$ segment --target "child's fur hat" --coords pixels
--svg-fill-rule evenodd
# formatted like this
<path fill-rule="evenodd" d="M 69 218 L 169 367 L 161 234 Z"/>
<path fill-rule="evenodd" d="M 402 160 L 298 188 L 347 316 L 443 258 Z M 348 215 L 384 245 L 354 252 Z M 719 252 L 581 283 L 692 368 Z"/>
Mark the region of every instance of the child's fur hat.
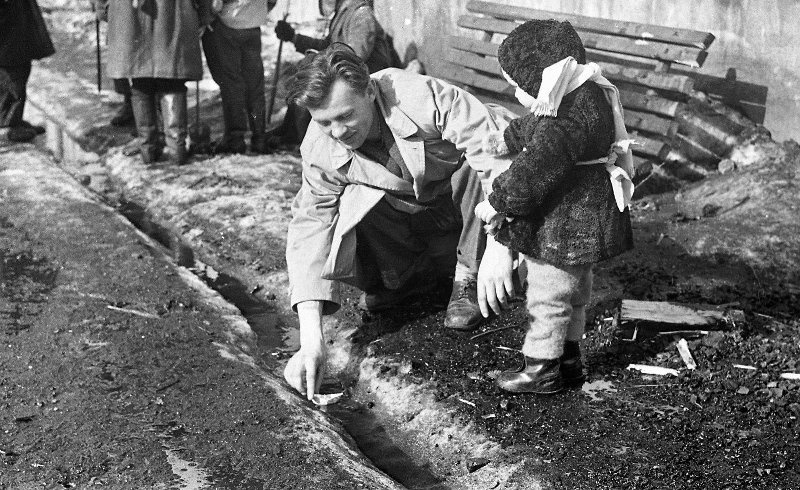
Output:
<path fill-rule="evenodd" d="M 586 63 L 584 46 L 576 31 L 568 21 L 561 22 L 552 20 L 530 20 L 517 27 L 507 36 L 498 49 L 498 59 L 502 69 L 514 80 L 521 89 L 535 97 L 541 84 L 542 73 L 545 68 L 569 56 L 573 57 L 580 64 Z"/>

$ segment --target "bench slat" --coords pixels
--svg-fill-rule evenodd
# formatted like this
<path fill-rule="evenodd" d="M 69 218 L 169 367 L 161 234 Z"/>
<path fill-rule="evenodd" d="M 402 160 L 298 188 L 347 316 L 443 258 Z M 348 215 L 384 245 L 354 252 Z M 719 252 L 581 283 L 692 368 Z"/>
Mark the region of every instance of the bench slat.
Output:
<path fill-rule="evenodd" d="M 668 144 L 661 141 L 644 136 L 640 134 L 635 134 L 631 137 L 639 144 L 632 147 L 633 154 L 646 157 L 655 158 L 662 160 L 668 155 L 670 148 Z"/>
<path fill-rule="evenodd" d="M 637 68 L 633 68 L 606 62 L 598 62 L 602 69 L 605 77 L 612 81 L 620 81 L 633 84 L 645 86 L 651 88 L 664 90 L 687 94 L 691 93 L 694 87 L 694 82 L 692 78 L 682 75 L 678 75 Z"/>
<path fill-rule="evenodd" d="M 688 76 L 654 72 L 650 70 L 625 67 L 610 63 L 598 62 L 603 69 L 604 76 L 613 82 L 620 81 L 656 89 L 671 91 L 687 94 L 692 91 L 694 80 Z M 459 51 L 457 54 L 449 54 L 447 58 L 454 63 L 501 76 L 501 70 L 496 57 L 497 44 L 458 36 L 451 36 L 449 42 L 451 47 Z"/>
<path fill-rule="evenodd" d="M 619 53 L 672 63 L 676 63 L 692 67 L 701 67 L 707 55 L 706 51 L 694 47 L 674 45 L 641 40 L 636 40 L 592 32 L 581 32 L 580 36 L 586 48 L 615 53 Z M 466 15 L 462 15 L 458 21 L 459 27 L 501 34 L 507 34 L 520 24 L 512 21 Z"/>
<path fill-rule="evenodd" d="M 449 64 L 442 65 L 438 76 L 457 83 L 505 95 L 509 97 L 513 97 L 514 91 L 510 85 L 505 81 L 495 77 L 489 76 L 458 66 Z"/>
<path fill-rule="evenodd" d="M 656 96 L 647 95 L 625 90 L 620 90 L 620 99 L 623 106 L 626 110 L 631 109 L 658 114 L 658 115 L 671 118 L 675 116 L 682 106 L 682 103 Z"/>
<path fill-rule="evenodd" d="M 629 131 L 643 131 L 658 135 L 669 136 L 674 130 L 675 123 L 671 120 L 662 118 L 655 115 L 637 111 L 627 108 L 624 112 L 625 125 Z"/>
<path fill-rule="evenodd" d="M 697 47 L 703 49 L 707 49 L 715 39 L 712 33 L 693 30 L 623 21 L 598 18 L 574 14 L 568 14 L 476 0 L 470 0 L 466 7 L 468 11 L 487 15 L 508 20 L 555 19 L 561 21 L 566 20 L 570 22 L 576 30 L 613 33 L 617 35 L 638 39 L 645 39 Z"/>

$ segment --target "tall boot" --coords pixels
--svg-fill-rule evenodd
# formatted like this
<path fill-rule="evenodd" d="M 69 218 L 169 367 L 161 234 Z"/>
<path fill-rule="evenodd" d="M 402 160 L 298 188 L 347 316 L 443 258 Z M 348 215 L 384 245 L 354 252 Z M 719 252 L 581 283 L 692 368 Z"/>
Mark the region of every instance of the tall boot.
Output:
<path fill-rule="evenodd" d="M 169 154 L 169 158 L 172 163 L 178 165 L 183 165 L 187 163 L 188 157 L 186 142 L 188 131 L 187 108 L 187 96 L 186 92 L 173 92 L 160 94 L 166 149 Z"/>
<path fill-rule="evenodd" d="M 138 147 L 142 157 L 143 163 L 150 164 L 159 160 L 162 150 L 162 146 L 159 140 L 155 100 L 153 94 L 146 92 L 134 89 L 131 95 L 131 101 L 138 134 Z M 131 154 L 132 152 L 125 151 L 126 154 Z"/>
<path fill-rule="evenodd" d="M 131 94 L 124 94 L 124 102 L 117 112 L 112 118 L 110 122 L 112 126 L 122 127 L 135 125 L 135 120 L 132 105 Z"/>
<path fill-rule="evenodd" d="M 263 154 L 270 153 L 267 134 L 265 131 L 266 127 L 265 112 L 257 110 L 249 114 L 249 120 L 251 132 L 250 145 L 250 151 L 254 153 Z"/>

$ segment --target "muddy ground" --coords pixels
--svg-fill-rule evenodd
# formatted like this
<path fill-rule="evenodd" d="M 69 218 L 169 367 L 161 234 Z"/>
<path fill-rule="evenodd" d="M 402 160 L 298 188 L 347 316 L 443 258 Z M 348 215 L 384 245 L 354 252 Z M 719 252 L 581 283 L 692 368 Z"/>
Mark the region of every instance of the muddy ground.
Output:
<path fill-rule="evenodd" d="M 352 444 L 331 444 L 331 440 L 346 441 L 306 403 L 294 403 L 288 389 L 257 366 L 251 357 L 254 335 L 238 311 L 184 268 L 178 267 L 154 241 L 147 240 L 113 209 L 103 205 L 31 145 L 0 145 L 0 446 L 0 488 L 12 490 L 39 488 L 305 488 L 395 488 L 393 482 L 353 455 Z"/>
<path fill-rule="evenodd" d="M 639 196 L 633 207 L 636 250 L 597 267 L 597 287 L 584 343 L 589 379 L 583 388 L 546 398 L 502 394 L 492 383 L 493 371 L 515 367 L 520 359 L 513 350 L 520 345 L 526 318 L 520 304 L 470 335 L 442 329 L 443 313 L 435 297 L 379 317 L 366 315 L 356 309 L 354 291 L 340 314 L 328 321 L 328 335 L 333 351 L 331 389 L 346 389 L 350 400 L 338 415 L 376 464 L 410 488 L 669 488 L 745 488 L 788 489 L 800 487 L 800 382 L 779 377 L 782 373 L 800 373 L 800 320 L 800 222 L 797 218 L 800 148 L 794 141 L 776 143 L 762 132 L 755 132 L 730 155 L 735 169 L 668 193 Z M 239 278 L 254 294 L 278 310 L 277 333 L 290 340 L 293 318 L 285 308 L 285 269 L 281 250 L 299 165 L 296 155 L 197 158 L 188 169 L 147 168 L 117 152 L 120 142 L 88 137 L 103 156 L 99 163 L 69 168 L 79 179 L 90 174 L 89 185 L 112 201 L 133 200 L 190 246 L 208 263 Z M 744 317 L 704 334 L 664 335 L 615 321 L 622 298 L 708 305 L 724 310 L 742 310 Z M 626 369 L 630 362 L 676 368 L 679 376 L 648 376 Z M 684 368 L 674 344 L 683 336 L 699 367 L 693 371 Z M 287 350 L 272 347 L 263 351 L 263 362 L 286 358 Z M 214 123 L 214 98 L 210 91 L 203 112 Z M 95 121 L 92 135 L 106 134 L 106 123 Z M 376 437 L 392 441 L 369 452 Z M 61 66 L 56 58 L 47 66 L 57 73 Z M 77 75 L 91 81 L 91 72 Z"/>

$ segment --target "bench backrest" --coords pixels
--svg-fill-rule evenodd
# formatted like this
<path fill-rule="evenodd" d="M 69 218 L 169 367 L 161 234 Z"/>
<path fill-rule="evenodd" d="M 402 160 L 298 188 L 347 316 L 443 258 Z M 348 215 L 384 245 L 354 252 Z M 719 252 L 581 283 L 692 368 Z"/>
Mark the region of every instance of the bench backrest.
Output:
<path fill-rule="evenodd" d="M 497 58 L 498 37 L 506 35 L 522 22 L 532 19 L 552 19 L 569 21 L 583 40 L 588 60 L 600 64 L 606 77 L 620 89 L 627 127 L 643 145 L 633 152 L 642 158 L 663 160 L 669 152 L 668 140 L 675 135 L 677 125 L 675 118 L 694 89 L 700 89 L 738 108 L 756 122 L 763 122 L 766 88 L 740 82 L 734 79 L 699 75 L 693 71 L 703 65 L 715 36 L 707 32 L 631 22 L 626 22 L 505 5 L 479 0 L 470 0 L 467 5 L 468 13 L 458 19 L 459 27 L 480 33 L 480 38 L 451 35 L 447 63 L 443 66 L 441 76 L 465 86 L 485 100 L 502 104 L 517 112 L 524 110 L 513 97 L 513 91 L 502 76 Z"/>

